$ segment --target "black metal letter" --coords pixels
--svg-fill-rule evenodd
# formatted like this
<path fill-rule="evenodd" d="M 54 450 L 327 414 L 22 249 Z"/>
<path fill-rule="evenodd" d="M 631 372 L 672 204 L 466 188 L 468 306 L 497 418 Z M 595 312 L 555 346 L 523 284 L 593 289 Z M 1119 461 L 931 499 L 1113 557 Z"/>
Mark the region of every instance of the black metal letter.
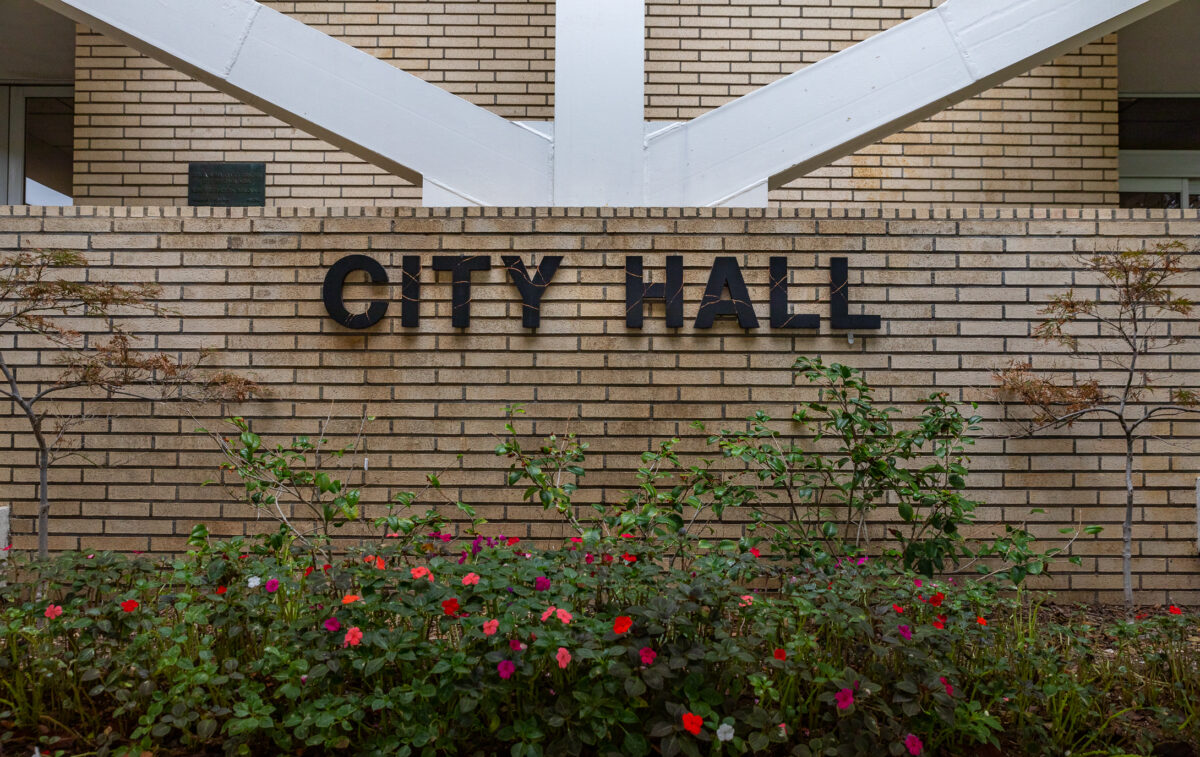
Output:
<path fill-rule="evenodd" d="M 535 271 L 534 275 L 530 277 L 522 260 L 517 256 L 501 256 L 505 267 L 520 294 L 523 302 L 522 319 L 524 328 L 537 328 L 540 323 L 540 302 L 562 260 L 562 256 L 544 256 Z"/>
<path fill-rule="evenodd" d="M 372 301 L 366 313 L 350 314 L 346 308 L 343 296 L 343 288 L 348 275 L 355 271 L 365 271 L 373 284 L 388 284 L 388 276 L 382 265 L 371 257 L 356 254 L 344 257 L 331 266 L 325 278 L 322 290 L 324 304 L 329 315 L 339 324 L 352 329 L 365 329 L 379 322 L 385 316 L 388 306 L 388 301 Z"/>
<path fill-rule="evenodd" d="M 820 316 L 815 314 L 788 314 L 788 273 L 786 257 L 778 256 L 769 258 L 770 300 L 770 324 L 772 329 L 820 329 Z"/>
<path fill-rule="evenodd" d="M 831 285 L 830 298 L 830 315 L 832 328 L 839 330 L 876 330 L 881 328 L 881 317 L 876 315 L 849 315 L 848 278 L 848 258 L 836 257 L 830 260 Z"/>
<path fill-rule="evenodd" d="M 738 264 L 734 257 L 718 257 L 714 261 L 706 288 L 695 323 L 695 328 L 707 329 L 712 327 L 716 316 L 736 315 L 740 326 L 747 329 L 757 328 L 759 324 Z M 729 288 L 730 299 L 726 300 L 722 299 L 723 290 Z"/>
<path fill-rule="evenodd" d="M 491 266 L 490 257 L 486 256 L 434 256 L 432 260 L 434 271 L 452 271 L 452 326 L 456 328 L 467 328 L 470 322 L 470 302 L 471 282 L 470 275 L 471 271 L 488 270 Z"/>
<path fill-rule="evenodd" d="M 403 327 L 415 327 L 419 325 L 420 275 L 420 257 L 416 255 L 404 255 L 402 261 L 403 266 L 401 294 L 402 298 L 401 313 L 401 323 Z"/>
<path fill-rule="evenodd" d="M 643 272 L 643 260 L 641 256 L 627 256 L 625 266 L 626 296 L 626 328 L 643 328 L 643 304 L 645 299 L 660 299 L 664 301 L 666 313 L 666 325 L 670 328 L 681 328 L 683 324 L 683 279 L 682 256 L 674 255 L 666 257 L 666 283 L 648 284 Z"/>

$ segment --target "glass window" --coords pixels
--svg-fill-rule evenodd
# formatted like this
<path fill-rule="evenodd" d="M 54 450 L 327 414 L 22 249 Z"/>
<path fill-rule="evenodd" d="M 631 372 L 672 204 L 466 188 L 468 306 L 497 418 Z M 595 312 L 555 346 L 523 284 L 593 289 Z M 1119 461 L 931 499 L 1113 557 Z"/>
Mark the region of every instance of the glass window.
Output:
<path fill-rule="evenodd" d="M 72 89 L 67 87 L 22 86 L 0 87 L 0 137 L 0 165 L 0 177 L 4 177 L 0 193 L 0 202 L 7 204 L 69 205 L 73 203 L 73 139 L 74 105 Z"/>

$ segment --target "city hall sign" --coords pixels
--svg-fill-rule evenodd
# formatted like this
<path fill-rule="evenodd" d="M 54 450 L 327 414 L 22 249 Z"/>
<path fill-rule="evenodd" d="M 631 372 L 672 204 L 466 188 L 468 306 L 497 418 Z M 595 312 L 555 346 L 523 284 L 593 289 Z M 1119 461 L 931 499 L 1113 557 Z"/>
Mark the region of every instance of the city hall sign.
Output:
<path fill-rule="evenodd" d="M 663 281 L 651 284 L 644 271 L 642 256 L 625 257 L 625 319 L 627 328 L 640 329 L 643 325 L 643 307 L 646 300 L 659 300 L 665 305 L 665 323 L 670 329 L 684 326 L 683 256 L 667 255 Z M 739 264 L 734 256 L 715 257 L 693 325 L 697 329 L 711 329 L 717 317 L 734 317 L 743 329 L 759 328 L 759 321 Z M 338 260 L 327 272 L 322 291 L 326 311 L 337 323 L 352 329 L 366 329 L 383 320 L 390 306 L 387 300 L 372 300 L 365 313 L 350 314 L 343 299 L 343 288 L 350 273 L 364 271 L 372 284 L 390 284 L 387 271 L 376 259 L 357 253 Z M 532 329 L 539 327 L 541 302 L 563 261 L 563 256 L 543 256 L 532 273 L 517 255 L 502 255 L 501 262 L 522 301 L 522 326 Z M 493 268 L 492 257 L 485 255 L 433 255 L 432 270 L 450 272 L 453 327 L 466 328 L 470 326 L 472 274 Z M 789 309 L 787 257 L 775 255 L 769 259 L 769 324 L 772 329 L 820 329 L 819 314 L 792 314 Z M 829 318 L 832 330 L 879 330 L 882 321 L 878 315 L 849 315 L 848 257 L 833 257 L 829 262 L 830 283 Z M 407 254 L 402 258 L 400 319 L 405 328 L 419 327 L 419 308 L 421 293 L 421 257 Z"/>

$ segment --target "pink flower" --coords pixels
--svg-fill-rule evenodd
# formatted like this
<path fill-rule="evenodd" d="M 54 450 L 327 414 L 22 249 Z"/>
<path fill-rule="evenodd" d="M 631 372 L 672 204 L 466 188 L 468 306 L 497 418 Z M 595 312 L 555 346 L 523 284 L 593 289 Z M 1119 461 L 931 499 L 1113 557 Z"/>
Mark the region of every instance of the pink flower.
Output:
<path fill-rule="evenodd" d="M 512 676 L 515 671 L 515 664 L 509 660 L 501 660 L 497 666 L 498 675 L 503 679 L 507 680 Z"/>
<path fill-rule="evenodd" d="M 572 614 L 564 609 L 559 608 L 556 612 L 556 617 L 564 624 L 569 624 L 573 618 Z"/>
<path fill-rule="evenodd" d="M 653 664 L 657 656 L 657 653 L 649 647 L 644 647 L 639 650 L 640 659 L 644 665 L 649 665 Z"/>
<path fill-rule="evenodd" d="M 426 566 L 418 566 L 410 570 L 410 573 L 413 579 L 427 578 L 431 583 L 434 579 L 432 573 Z"/>
<path fill-rule="evenodd" d="M 844 710 L 853 705 L 854 701 L 853 691 L 848 688 L 844 688 L 836 693 L 834 697 L 836 701 L 839 710 Z"/>
<path fill-rule="evenodd" d="M 898 625 L 898 630 L 901 636 L 907 641 L 911 641 L 912 637 L 912 631 L 910 625 Z"/>
<path fill-rule="evenodd" d="M 462 578 L 462 586 L 470 586 L 477 585 L 480 580 L 480 576 L 472 571 Z"/>
<path fill-rule="evenodd" d="M 541 592 L 549 590 L 551 586 L 551 582 L 546 576 L 540 576 L 535 579 L 534 586 L 535 590 Z"/>
<path fill-rule="evenodd" d="M 550 617 L 556 612 L 557 608 L 552 605 L 545 610 L 541 616 L 541 621 L 546 621 Z"/>
<path fill-rule="evenodd" d="M 344 639 L 343 647 L 352 646 L 356 646 L 360 644 L 363 637 L 363 632 L 357 627 L 351 627 L 347 632 Z"/>
<path fill-rule="evenodd" d="M 329 632 L 333 633 L 338 631 L 341 627 L 340 621 L 335 617 L 331 617 L 324 621 L 324 628 Z"/>
<path fill-rule="evenodd" d="M 499 621 L 495 619 L 492 619 L 485 622 L 482 627 L 484 635 L 489 636 L 493 635 L 498 631 Z"/>
<path fill-rule="evenodd" d="M 940 682 L 944 685 L 947 696 L 953 697 L 954 687 L 950 684 L 945 676 L 940 677 Z"/>
<path fill-rule="evenodd" d="M 856 563 L 859 567 L 865 565 L 868 561 L 868 556 L 862 556 L 857 559 Z"/>
<path fill-rule="evenodd" d="M 276 579 L 271 579 L 266 582 L 264 589 L 269 593 L 273 593 L 277 591 L 279 587 L 279 581 Z"/>
<path fill-rule="evenodd" d="M 570 537 L 570 542 L 575 543 L 582 543 L 582 540 L 583 541 L 581 537 Z"/>
<path fill-rule="evenodd" d="M 924 585 L 923 584 L 922 580 L 918 578 L 919 579 L 914 579 L 914 585 L 916 588 L 920 588 Z"/>
<path fill-rule="evenodd" d="M 740 607 L 748 607 L 753 603 L 754 599 L 753 595 L 748 594 L 746 595 L 741 595 L 739 599 L 740 599 L 739 604 Z"/>
<path fill-rule="evenodd" d="M 51 604 L 46 607 L 44 614 L 45 617 L 52 620 L 63 614 L 63 608 L 58 605 Z"/>
<path fill-rule="evenodd" d="M 556 659 L 560 668 L 562 669 L 566 669 L 572 658 L 570 653 L 565 647 L 559 647 L 556 654 Z"/>
<path fill-rule="evenodd" d="M 904 741 L 904 744 L 910 754 L 915 757 L 921 755 L 923 748 L 923 744 L 917 736 L 909 732 Z"/>

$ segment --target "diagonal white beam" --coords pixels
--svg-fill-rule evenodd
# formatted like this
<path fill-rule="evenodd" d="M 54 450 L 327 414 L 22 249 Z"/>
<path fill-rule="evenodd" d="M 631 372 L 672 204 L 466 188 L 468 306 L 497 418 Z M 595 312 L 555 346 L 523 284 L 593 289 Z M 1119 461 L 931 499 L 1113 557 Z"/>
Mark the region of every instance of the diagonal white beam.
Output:
<path fill-rule="evenodd" d="M 495 205 L 546 205 L 551 203 L 551 144 L 546 137 L 509 121 L 252 0 L 37 0 L 44 5 L 364 159 L 419 184 L 423 176 L 477 203 Z"/>
<path fill-rule="evenodd" d="M 654 135 L 648 142 L 646 202 L 653 206 L 715 206 L 768 177 L 774 188 L 904 128 L 954 104 L 1176 2 L 1172 0 L 947 0 L 943 5 L 677 127 Z"/>
<path fill-rule="evenodd" d="M 556 7 L 554 138 L 554 204 L 561 206 L 641 205 L 643 200 L 644 136 L 644 0 L 558 0 Z"/>

